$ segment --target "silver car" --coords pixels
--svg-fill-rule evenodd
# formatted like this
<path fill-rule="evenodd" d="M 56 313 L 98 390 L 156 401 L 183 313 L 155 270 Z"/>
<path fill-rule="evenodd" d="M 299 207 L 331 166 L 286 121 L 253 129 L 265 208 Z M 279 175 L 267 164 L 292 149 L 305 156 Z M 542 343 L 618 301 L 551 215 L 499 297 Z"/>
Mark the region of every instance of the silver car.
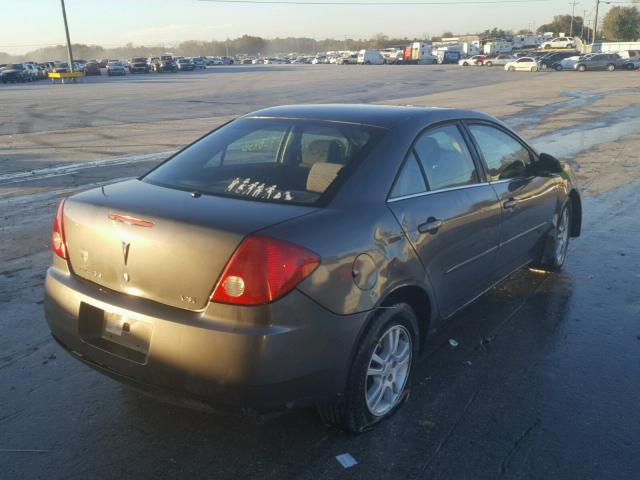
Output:
<path fill-rule="evenodd" d="M 495 57 L 488 58 L 484 61 L 484 65 L 488 67 L 494 66 L 503 66 L 510 62 L 517 60 L 514 56 L 506 54 L 502 54 Z"/>

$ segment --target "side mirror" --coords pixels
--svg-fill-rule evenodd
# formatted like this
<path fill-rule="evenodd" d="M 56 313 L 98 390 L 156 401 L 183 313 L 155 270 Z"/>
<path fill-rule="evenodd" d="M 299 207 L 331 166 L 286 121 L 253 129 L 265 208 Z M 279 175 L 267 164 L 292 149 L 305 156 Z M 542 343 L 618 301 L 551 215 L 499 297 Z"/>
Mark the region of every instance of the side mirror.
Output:
<path fill-rule="evenodd" d="M 542 152 L 539 156 L 538 160 L 535 164 L 535 169 L 537 173 L 542 174 L 558 174 L 564 171 L 563 167 L 560 161 L 556 158 L 551 155 Z"/>

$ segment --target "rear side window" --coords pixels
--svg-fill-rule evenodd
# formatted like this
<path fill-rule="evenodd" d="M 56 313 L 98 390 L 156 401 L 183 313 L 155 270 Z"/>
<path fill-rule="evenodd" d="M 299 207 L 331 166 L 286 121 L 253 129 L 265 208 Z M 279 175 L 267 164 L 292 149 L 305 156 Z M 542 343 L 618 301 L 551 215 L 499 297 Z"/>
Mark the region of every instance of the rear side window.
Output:
<path fill-rule="evenodd" d="M 466 144 L 457 126 L 453 125 L 446 125 L 426 132 L 420 136 L 415 145 L 415 150 L 425 172 L 430 191 L 456 187 L 478 183 L 478 177 L 475 166 Z"/>
<path fill-rule="evenodd" d="M 498 180 L 528 176 L 528 172 L 531 165 L 531 157 L 529 151 L 517 140 L 497 128 L 485 125 L 470 125 L 469 128 L 483 156 L 487 166 L 489 179 L 494 181 Z"/>
<path fill-rule="evenodd" d="M 413 153 L 410 153 L 405 162 L 397 178 L 391 193 L 390 198 L 397 198 L 409 195 L 417 194 L 426 192 L 426 187 L 422 173 L 418 164 L 418 161 Z"/>
<path fill-rule="evenodd" d="M 245 118 L 230 123 L 193 144 L 145 176 L 143 181 L 172 188 L 257 201 L 280 202 L 300 204 L 318 204 L 325 193 L 330 196 L 333 184 L 337 186 L 375 146 L 386 133 L 387 129 L 351 124 L 337 124 L 330 122 L 288 119 L 265 119 Z"/>

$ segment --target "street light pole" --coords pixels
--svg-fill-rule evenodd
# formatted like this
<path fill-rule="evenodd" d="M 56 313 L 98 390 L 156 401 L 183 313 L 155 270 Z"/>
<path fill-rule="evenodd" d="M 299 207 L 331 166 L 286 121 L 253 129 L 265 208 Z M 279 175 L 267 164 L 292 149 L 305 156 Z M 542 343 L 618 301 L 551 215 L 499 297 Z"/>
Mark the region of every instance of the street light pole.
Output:
<path fill-rule="evenodd" d="M 573 28 L 575 12 L 575 6 L 580 2 L 578 2 L 575 0 L 573 0 L 573 2 L 569 4 L 572 5 L 572 10 L 570 28 L 570 36 L 573 37 Z"/>
<path fill-rule="evenodd" d="M 64 23 L 67 43 L 68 57 L 69 66 L 71 72 L 74 72 L 73 56 L 68 26 L 67 20 L 64 0 L 61 0 L 61 5 Z"/>
<path fill-rule="evenodd" d="M 599 6 L 600 0 L 596 0 L 595 14 L 593 32 L 593 37 L 592 44 L 595 43 L 596 38 L 597 34 L 598 20 L 598 16 Z"/>

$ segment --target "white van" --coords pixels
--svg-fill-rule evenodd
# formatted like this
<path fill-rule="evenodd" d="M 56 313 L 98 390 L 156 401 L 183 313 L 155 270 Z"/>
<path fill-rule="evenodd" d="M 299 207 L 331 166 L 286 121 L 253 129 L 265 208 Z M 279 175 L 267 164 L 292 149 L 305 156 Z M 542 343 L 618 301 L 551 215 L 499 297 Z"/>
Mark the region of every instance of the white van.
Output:
<path fill-rule="evenodd" d="M 384 58 L 382 54 L 378 50 L 368 49 L 364 49 L 359 51 L 357 59 L 357 64 L 365 64 L 369 65 L 372 64 L 376 65 L 380 65 L 384 63 Z"/>

